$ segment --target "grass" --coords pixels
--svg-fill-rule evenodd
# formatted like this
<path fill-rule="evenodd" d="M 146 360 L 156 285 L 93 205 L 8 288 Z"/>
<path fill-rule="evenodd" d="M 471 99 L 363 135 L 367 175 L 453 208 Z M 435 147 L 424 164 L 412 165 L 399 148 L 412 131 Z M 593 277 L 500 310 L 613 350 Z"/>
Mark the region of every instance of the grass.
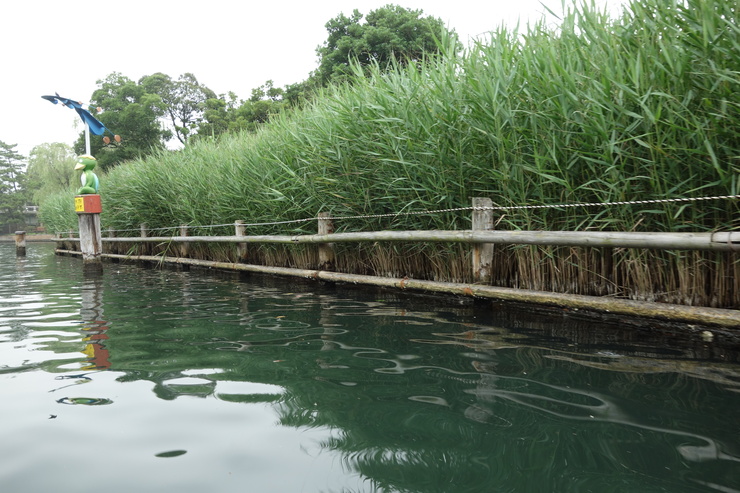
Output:
<path fill-rule="evenodd" d="M 190 225 L 192 234 L 233 234 L 233 227 L 197 231 L 199 226 L 244 221 L 254 223 L 310 218 L 325 210 L 340 217 L 468 207 L 472 197 L 490 197 L 497 206 L 597 203 L 739 194 L 740 182 L 740 30 L 737 0 L 636 0 L 615 20 L 587 5 L 569 7 L 557 31 L 537 23 L 520 32 L 500 28 L 461 55 L 444 48 L 441 56 L 384 73 L 372 68 L 370 77 L 329 89 L 309 107 L 278 118 L 254 134 L 228 135 L 214 142 L 201 141 L 176 152 L 164 152 L 117 167 L 101 180 L 105 206 L 104 227 L 118 229 Z M 721 304 L 740 298 L 737 256 L 623 251 L 606 254 L 566 249 L 498 248 L 494 276 L 501 285 L 696 303 Z M 524 230 L 698 231 L 737 230 L 740 226 L 738 200 L 717 200 L 695 204 L 638 204 L 597 208 L 555 208 L 509 211 L 498 216 L 497 229 Z M 456 246 L 395 246 L 352 249 L 338 267 L 361 271 L 455 280 L 469 279 L 464 255 Z M 448 213 L 339 220 L 336 231 L 387 229 L 469 229 L 469 214 Z M 69 229 L 74 218 L 65 197 L 52 197 L 42 205 L 42 221 L 53 230 Z M 264 248 L 256 260 L 286 265 L 310 264 L 316 255 Z M 313 233 L 315 222 L 248 228 L 248 234 Z"/>

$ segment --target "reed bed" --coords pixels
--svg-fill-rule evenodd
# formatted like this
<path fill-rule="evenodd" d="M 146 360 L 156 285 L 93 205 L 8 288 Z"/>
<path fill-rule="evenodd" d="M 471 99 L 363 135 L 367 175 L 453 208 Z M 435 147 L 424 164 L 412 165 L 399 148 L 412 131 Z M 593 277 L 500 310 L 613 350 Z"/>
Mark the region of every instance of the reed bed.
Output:
<path fill-rule="evenodd" d="M 470 229 L 469 213 L 403 214 L 407 212 L 468 207 L 472 197 L 490 197 L 497 207 L 583 203 L 604 203 L 739 194 L 740 190 L 740 18 L 738 0 L 635 0 L 615 19 L 586 4 L 569 7 L 556 30 L 537 22 L 522 32 L 502 27 L 461 54 L 454 52 L 452 40 L 443 40 L 442 55 L 384 72 L 374 67 L 369 78 L 359 77 L 350 83 L 326 90 L 313 104 L 294 113 L 281 115 L 256 133 L 228 135 L 216 141 L 199 141 L 178 152 L 164 152 L 114 168 L 102 181 L 105 208 L 104 227 L 117 229 L 189 225 L 194 228 L 243 220 L 249 223 L 268 223 L 316 217 L 323 210 L 338 216 L 393 215 L 380 218 L 359 217 L 335 222 L 337 231 L 388 229 Z M 656 253 L 633 251 L 577 251 L 570 248 L 497 248 L 493 280 L 498 285 L 737 307 L 739 268 L 737 255 Z M 740 229 L 740 207 L 737 200 L 715 200 L 696 203 L 512 210 L 499 213 L 497 228 L 527 230 L 695 231 Z M 355 271 L 455 280 L 469 279 L 465 252 L 455 246 L 397 245 L 348 249 L 340 267 Z M 67 197 L 54 197 L 42 204 L 42 220 L 53 230 L 69 229 Z M 258 260 L 298 266 L 317 261 L 314 254 L 264 248 Z M 312 222 L 248 227 L 248 234 L 314 233 L 316 224 Z M 233 234 L 233 226 L 207 230 L 212 234 Z"/>

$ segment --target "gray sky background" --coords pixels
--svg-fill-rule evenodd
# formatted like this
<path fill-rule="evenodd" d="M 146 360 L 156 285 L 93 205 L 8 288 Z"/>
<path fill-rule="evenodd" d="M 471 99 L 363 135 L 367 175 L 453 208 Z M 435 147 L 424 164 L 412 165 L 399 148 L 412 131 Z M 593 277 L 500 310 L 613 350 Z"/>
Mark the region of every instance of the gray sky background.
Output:
<path fill-rule="evenodd" d="M 0 140 L 8 144 L 18 144 L 16 150 L 26 157 L 34 146 L 48 142 L 61 142 L 71 145 L 83 127 L 74 111 L 41 99 L 42 95 L 56 93 L 86 103 L 97 86 L 95 82 L 117 71 L 134 80 L 159 71 L 176 78 L 187 71 L 218 94 L 234 91 L 242 100 L 248 98 L 252 90 L 271 78 L 277 88 L 304 80 L 317 65 L 315 50 L 327 37 L 325 23 L 342 12 L 348 15 L 356 8 L 364 15 L 389 3 L 412 9 L 422 9 L 425 15 L 437 17 L 460 34 L 463 41 L 495 29 L 503 23 L 513 26 L 519 19 L 523 25 L 547 14 L 542 2 L 555 12 L 562 12 L 561 0 L 349 0 L 261 2 L 257 3 L 234 0 L 132 0 L 105 2 L 86 0 L 25 0 L 3 2 L 0 6 L 0 47 L 4 69 L 0 79 L 4 100 L 0 114 Z M 628 0 L 595 0 L 596 4 L 617 13 Z"/>

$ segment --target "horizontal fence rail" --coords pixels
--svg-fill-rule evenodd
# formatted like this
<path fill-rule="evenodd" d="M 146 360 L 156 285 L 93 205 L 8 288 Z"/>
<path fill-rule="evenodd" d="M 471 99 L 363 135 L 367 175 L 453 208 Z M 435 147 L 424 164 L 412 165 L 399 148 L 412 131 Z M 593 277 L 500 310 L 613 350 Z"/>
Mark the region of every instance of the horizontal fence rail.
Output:
<path fill-rule="evenodd" d="M 125 237 L 102 237 L 103 243 L 164 243 L 168 242 L 183 243 L 211 242 L 216 243 L 311 244 L 338 243 L 353 243 L 385 241 L 390 242 L 439 242 L 485 244 L 573 246 L 581 247 L 632 248 L 678 250 L 740 251 L 740 232 L 686 233 L 620 232 L 524 231 L 488 231 L 466 230 L 456 231 L 430 230 L 428 231 L 393 231 L 359 232 L 305 235 L 203 236 L 147 236 Z M 79 238 L 67 237 L 54 240 L 79 242 Z"/>

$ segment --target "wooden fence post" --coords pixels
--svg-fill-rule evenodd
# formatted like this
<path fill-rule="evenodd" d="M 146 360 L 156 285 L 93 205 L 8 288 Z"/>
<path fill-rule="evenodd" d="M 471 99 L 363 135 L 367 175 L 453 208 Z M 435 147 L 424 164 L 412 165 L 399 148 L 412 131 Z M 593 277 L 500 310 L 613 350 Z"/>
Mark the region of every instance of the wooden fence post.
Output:
<path fill-rule="evenodd" d="M 21 257 L 26 256 L 26 231 L 16 231 L 15 234 L 16 256 Z"/>
<path fill-rule="evenodd" d="M 117 247 L 115 243 L 110 242 L 106 245 L 104 245 L 103 250 L 104 253 L 118 253 L 118 251 Z M 111 228 L 107 229 L 107 234 L 108 238 L 114 238 L 116 233 L 114 232 L 116 231 Z"/>
<path fill-rule="evenodd" d="M 70 241 L 69 241 L 65 243 L 65 244 L 68 250 L 73 251 L 81 251 L 80 242 Z M 72 231 L 68 231 L 68 236 L 71 238 L 75 238 L 75 237 L 79 238 L 79 232 Z"/>
<path fill-rule="evenodd" d="M 142 242 L 139 248 L 139 255 L 149 255 L 149 247 L 148 243 Z M 140 237 L 145 239 L 148 235 L 148 227 L 146 223 L 140 223 Z"/>
<path fill-rule="evenodd" d="M 335 267 L 335 260 L 334 243 L 320 243 L 318 251 L 319 259 L 319 270 L 333 271 Z M 318 214 L 318 235 L 326 235 L 334 233 L 334 225 L 329 212 L 323 212 Z"/>
<path fill-rule="evenodd" d="M 75 210 L 78 216 L 79 236 L 80 240 L 79 244 L 83 262 L 83 269 L 85 273 L 96 273 L 97 274 L 102 272 L 102 236 L 100 222 L 100 215 L 102 211 L 102 204 L 100 195 L 96 194 L 82 194 L 74 197 Z"/>
<path fill-rule="evenodd" d="M 247 243 L 237 243 L 237 261 L 240 262 L 246 263 L 248 254 Z M 244 221 L 238 219 L 235 223 L 235 236 L 240 237 L 246 236 L 246 226 L 244 225 Z"/>
<path fill-rule="evenodd" d="M 179 251 L 180 257 L 188 258 L 189 254 L 189 242 L 181 242 L 179 246 Z M 187 237 L 189 232 L 189 228 L 188 225 L 180 225 L 180 236 Z"/>
<path fill-rule="evenodd" d="M 59 243 L 61 249 L 68 250 L 74 250 L 75 247 L 72 242 L 64 240 Z M 73 236 L 73 232 L 67 231 L 66 232 L 60 233 L 60 238 L 65 237 L 71 237 Z"/>
<path fill-rule="evenodd" d="M 473 247 L 472 263 L 474 280 L 481 283 L 490 284 L 492 274 L 493 248 L 493 244 L 487 243 L 476 243 Z M 489 231 L 493 230 L 493 221 L 492 200 L 489 198 L 482 198 L 476 197 L 472 199 L 473 210 L 472 221 L 472 230 L 480 230 Z"/>
<path fill-rule="evenodd" d="M 102 270 L 101 256 L 102 252 L 102 237 L 100 233 L 100 214 L 79 214 L 78 218 L 80 245 L 80 249 L 82 253 L 83 265 L 86 269 L 91 271 Z"/>
<path fill-rule="evenodd" d="M 108 242 L 105 244 L 103 249 L 104 253 L 119 254 L 122 249 L 121 244 L 116 242 Z M 107 230 L 108 238 L 114 238 L 118 235 L 115 229 L 110 228 Z M 117 258 L 110 258 L 111 262 L 117 263 L 121 260 Z"/>
<path fill-rule="evenodd" d="M 78 218 L 80 245 L 80 251 L 82 252 L 83 268 L 86 272 L 94 273 L 102 270 L 102 263 L 101 259 L 102 249 L 102 238 L 100 230 L 100 214 L 96 213 L 85 213 L 78 214 Z"/>

